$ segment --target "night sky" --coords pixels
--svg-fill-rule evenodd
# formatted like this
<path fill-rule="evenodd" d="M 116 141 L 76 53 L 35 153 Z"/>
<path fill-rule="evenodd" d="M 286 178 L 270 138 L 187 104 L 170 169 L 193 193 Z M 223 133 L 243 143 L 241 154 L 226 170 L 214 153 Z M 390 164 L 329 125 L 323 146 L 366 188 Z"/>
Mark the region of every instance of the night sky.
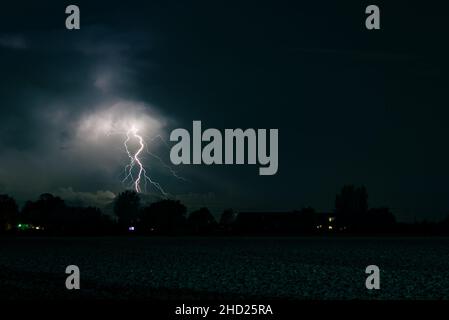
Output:
<path fill-rule="evenodd" d="M 389 206 L 400 220 L 439 219 L 449 213 L 449 150 L 448 146 L 449 35 L 445 8 L 428 2 L 392 1 L 385 2 L 311 1 L 194 1 L 119 1 L 36 2 L 31 4 L 18 0 L 0 7 L 0 192 L 12 195 L 21 203 L 44 192 L 53 192 L 70 202 L 104 206 L 128 186 L 120 182 L 127 159 L 120 135 L 105 135 L 98 125 L 135 117 L 151 125 L 148 135 L 159 134 L 167 140 L 172 129 L 180 127 L 191 130 L 192 120 L 201 120 L 204 128 L 279 128 L 279 170 L 275 176 L 258 176 L 258 166 L 181 166 L 173 168 L 188 181 L 176 179 L 161 163 L 150 157 L 145 160 L 154 178 L 171 194 L 191 207 L 208 206 L 215 214 L 228 207 L 238 210 L 289 210 L 311 205 L 321 211 L 333 210 L 336 192 L 345 184 L 365 185 L 368 189 L 370 206 Z M 381 9 L 381 30 L 369 31 L 365 28 L 365 6 L 376 3 Z M 65 30 L 65 6 L 76 3 L 81 9 L 81 30 Z M 155 141 L 148 147 L 167 162 L 169 150 L 160 140 Z M 157 197 L 157 190 L 150 188 L 148 198 Z"/>

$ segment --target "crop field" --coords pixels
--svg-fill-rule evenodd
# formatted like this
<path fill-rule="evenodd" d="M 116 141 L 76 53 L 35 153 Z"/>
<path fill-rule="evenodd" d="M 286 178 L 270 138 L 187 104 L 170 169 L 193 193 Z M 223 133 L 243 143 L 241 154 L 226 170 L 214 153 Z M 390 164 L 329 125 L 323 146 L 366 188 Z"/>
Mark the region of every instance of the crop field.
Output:
<path fill-rule="evenodd" d="M 0 238 L 0 298 L 14 300 L 103 299 L 112 300 L 247 299 L 390 299 L 449 299 L 449 239 L 445 238 L 220 238 L 148 238 L 144 237 L 86 238 L 14 238 Z M 365 267 L 372 264 L 379 266 L 381 273 L 381 289 L 369 291 L 365 287 Z M 69 265 L 78 265 L 81 275 L 81 290 L 70 290 L 65 289 L 65 268 Z"/>

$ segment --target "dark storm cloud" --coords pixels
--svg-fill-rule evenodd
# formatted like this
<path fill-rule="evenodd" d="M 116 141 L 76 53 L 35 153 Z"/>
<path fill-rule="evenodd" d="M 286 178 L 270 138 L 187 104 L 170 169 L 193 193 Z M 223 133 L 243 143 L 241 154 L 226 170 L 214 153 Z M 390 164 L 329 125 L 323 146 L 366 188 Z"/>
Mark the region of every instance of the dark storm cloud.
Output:
<path fill-rule="evenodd" d="M 3 47 L 15 49 L 25 49 L 27 46 L 26 42 L 22 36 L 18 35 L 4 35 L 0 37 L 0 47 Z"/>
<path fill-rule="evenodd" d="M 136 41 L 137 34 L 128 35 L 103 28 L 92 27 L 69 41 L 58 31 L 32 32 L 27 36 L 15 37 L 1 36 L 3 48 L 1 54 L 0 66 L 3 71 L 1 88 L 2 106 L 0 113 L 1 180 L 9 182 L 3 187 L 8 191 L 16 192 L 25 196 L 62 187 L 75 187 L 90 191 L 105 187 L 117 187 L 113 180 L 119 178 L 117 173 L 118 165 L 117 161 L 106 161 L 104 154 L 99 156 L 92 150 L 80 145 L 79 129 L 81 121 L 100 110 L 122 105 L 131 110 L 144 102 L 132 98 L 132 79 L 134 70 L 130 60 L 134 51 L 148 46 L 150 41 Z M 107 146 L 117 154 L 118 146 Z M 153 109 L 153 114 L 160 113 Z"/>
<path fill-rule="evenodd" d="M 137 84 L 141 73 L 152 74 L 157 65 L 151 54 L 153 45 L 151 33 L 134 30 L 117 30 L 112 27 L 94 25 L 85 27 L 81 32 L 70 35 L 68 40 L 64 31 L 57 30 L 31 31 L 18 37 L 25 44 L 18 53 L 13 37 L 7 35 L 1 39 L 9 39 L 1 53 L 0 66 L 4 73 L 0 90 L 3 102 L 0 112 L 1 121 L 0 132 L 0 180 L 8 182 L 2 185 L 0 191 L 14 194 L 21 200 L 35 197 L 38 193 L 50 191 L 61 196 L 72 204 L 87 203 L 93 205 L 104 205 L 112 195 L 122 190 L 123 167 L 127 160 L 120 139 L 109 140 L 104 137 L 88 137 L 95 134 L 95 123 L 86 125 L 93 121 L 103 121 L 111 113 L 126 116 L 137 110 L 155 116 L 161 125 L 176 125 L 176 110 L 163 110 L 142 94 L 146 89 L 145 85 Z M 175 179 L 158 160 L 153 159 L 151 166 L 152 174 L 165 188 L 194 208 L 198 206 L 198 200 L 209 194 L 212 187 L 226 185 L 224 181 L 203 184 L 199 189 L 192 181 L 186 182 Z M 168 147 L 156 142 L 150 144 L 164 161 L 168 162 Z M 205 182 L 209 181 L 213 174 L 203 178 L 191 171 L 188 178 Z M 208 204 L 213 209 L 224 200 L 213 200 Z"/>

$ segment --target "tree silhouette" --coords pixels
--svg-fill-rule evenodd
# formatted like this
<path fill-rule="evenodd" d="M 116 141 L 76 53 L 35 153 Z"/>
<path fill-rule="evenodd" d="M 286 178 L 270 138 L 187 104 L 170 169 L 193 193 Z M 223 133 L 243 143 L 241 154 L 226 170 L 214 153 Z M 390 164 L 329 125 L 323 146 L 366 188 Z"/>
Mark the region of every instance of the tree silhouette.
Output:
<path fill-rule="evenodd" d="M 67 211 L 67 218 L 64 232 L 69 233 L 83 235 L 97 235 L 109 233 L 113 232 L 113 223 L 109 216 L 103 214 L 99 208 L 91 207 L 69 207 Z"/>
<path fill-rule="evenodd" d="M 189 216 L 187 220 L 188 224 L 192 231 L 196 234 L 200 234 L 209 233 L 213 231 L 217 224 L 213 216 L 208 209 L 203 207 L 198 210 L 192 212 Z"/>
<path fill-rule="evenodd" d="M 0 232 L 5 230 L 6 231 L 12 229 L 17 220 L 18 212 L 18 207 L 16 201 L 12 197 L 2 194 L 4 195 L 0 195 Z"/>
<path fill-rule="evenodd" d="M 316 211 L 311 207 L 306 207 L 301 209 L 298 213 L 298 231 L 304 233 L 309 233 L 314 232 L 316 231 L 316 227 L 318 223 L 318 217 Z"/>
<path fill-rule="evenodd" d="M 67 217 L 66 212 L 67 207 L 62 199 L 51 194 L 46 193 L 41 195 L 37 201 L 27 201 L 23 209 L 21 218 L 24 222 L 46 227 L 48 229 L 52 230 L 56 230 L 60 229 L 63 224 L 64 226 L 64 221 Z"/>
<path fill-rule="evenodd" d="M 235 220 L 236 216 L 235 212 L 231 209 L 228 209 L 224 210 L 220 218 L 220 220 L 219 224 L 226 227 L 226 226 L 230 226 Z"/>
<path fill-rule="evenodd" d="M 396 224 L 396 219 L 394 215 L 390 210 L 391 209 L 384 207 L 379 208 L 373 208 L 369 209 L 365 219 L 363 221 L 363 230 L 369 232 L 374 232 L 378 233 L 389 232 L 393 231 Z"/>
<path fill-rule="evenodd" d="M 149 232 L 157 234 L 166 234 L 181 233 L 185 227 L 186 217 L 185 217 L 187 210 L 183 204 L 176 200 L 167 199 L 153 203 L 142 209 L 140 216 L 140 224 L 144 232 Z"/>
<path fill-rule="evenodd" d="M 367 203 L 368 196 L 366 188 L 364 186 L 360 187 L 356 187 L 352 185 L 345 185 L 341 190 L 340 194 L 337 194 L 335 202 L 335 211 L 337 219 L 337 223 L 341 226 L 348 227 L 353 227 L 357 225 L 364 217 L 367 212 L 368 208 L 368 201 Z"/>
<path fill-rule="evenodd" d="M 140 196 L 134 191 L 126 190 L 117 196 L 114 201 L 114 213 L 117 217 L 120 226 L 127 228 L 136 224 L 138 218 L 140 206 Z"/>

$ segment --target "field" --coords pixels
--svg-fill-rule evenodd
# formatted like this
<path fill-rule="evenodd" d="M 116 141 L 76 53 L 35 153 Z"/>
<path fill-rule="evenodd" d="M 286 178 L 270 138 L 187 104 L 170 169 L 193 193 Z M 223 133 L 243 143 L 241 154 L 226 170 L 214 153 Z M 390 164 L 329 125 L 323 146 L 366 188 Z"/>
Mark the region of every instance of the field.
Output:
<path fill-rule="evenodd" d="M 283 238 L 127 238 L 7 238 L 0 238 L 0 299 L 38 299 L 42 300 L 65 299 L 101 299 L 126 300 L 157 299 L 164 300 L 187 299 L 332 299 L 449 299 L 449 239 L 445 238 Z M 381 290 L 369 291 L 365 288 L 365 267 L 371 264 L 379 265 L 381 272 Z M 77 265 L 81 271 L 81 290 L 71 291 L 65 289 L 65 267 L 72 264 Z"/>

